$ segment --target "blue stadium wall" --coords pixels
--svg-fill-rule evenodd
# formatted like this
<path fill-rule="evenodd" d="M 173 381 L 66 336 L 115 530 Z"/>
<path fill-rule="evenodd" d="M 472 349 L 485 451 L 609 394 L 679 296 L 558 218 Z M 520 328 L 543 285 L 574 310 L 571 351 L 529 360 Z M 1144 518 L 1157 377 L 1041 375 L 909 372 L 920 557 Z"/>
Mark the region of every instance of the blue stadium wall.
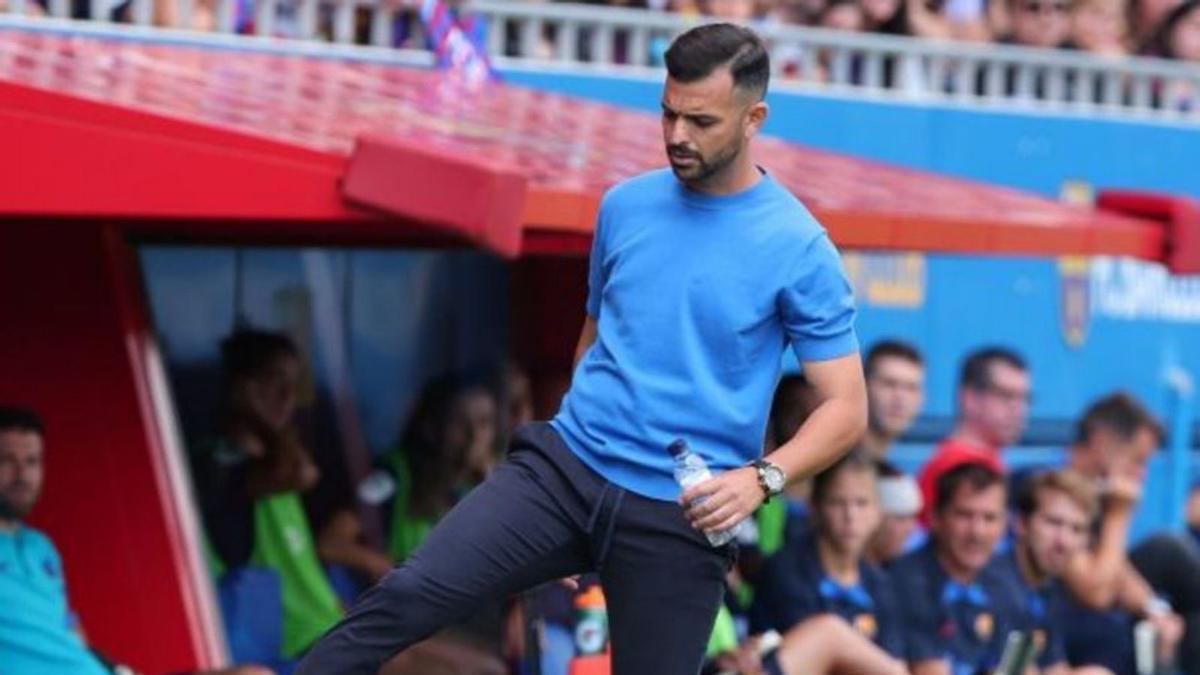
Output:
<path fill-rule="evenodd" d="M 1150 189 L 1200 197 L 1200 175 L 1195 158 L 1200 157 L 1200 127 L 1158 123 L 1140 123 L 1090 120 L 1047 114 L 975 111 L 950 106 L 893 104 L 871 99 L 775 92 L 768 97 L 773 110 L 765 131 L 796 142 L 916 168 L 1057 196 L 1067 181 L 1082 181 L 1097 187 Z M 661 82 L 599 76 L 509 71 L 504 74 L 509 82 L 653 112 L 659 111 Z"/>

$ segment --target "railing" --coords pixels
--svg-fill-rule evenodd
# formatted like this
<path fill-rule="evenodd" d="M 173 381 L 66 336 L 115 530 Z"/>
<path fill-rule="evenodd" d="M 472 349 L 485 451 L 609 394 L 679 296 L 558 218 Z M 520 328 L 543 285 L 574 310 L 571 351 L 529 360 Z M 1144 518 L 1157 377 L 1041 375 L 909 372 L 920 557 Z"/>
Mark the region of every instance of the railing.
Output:
<path fill-rule="evenodd" d="M 1061 110 L 1096 115 L 1200 121 L 1200 65 L 1145 58 L 1106 58 L 1076 52 L 844 32 L 774 24 L 755 27 L 770 44 L 776 88 L 816 89 L 913 100 Z M 489 21 L 488 50 L 501 65 L 516 68 L 554 69 L 660 77 L 661 54 L 674 36 L 697 24 L 694 20 L 675 14 L 646 10 L 514 0 L 472 0 L 471 8 Z M 127 0 L 90 0 L 90 16 L 148 25 L 165 23 L 172 27 L 202 27 L 218 33 L 246 33 L 349 44 L 398 46 L 398 25 L 409 35 L 408 44 L 421 44 L 420 24 L 412 19 L 414 0 Z M 48 0 L 44 12 L 57 18 L 70 15 L 73 0 Z M 34 0 L 0 0 L 14 14 L 37 6 Z"/>
<path fill-rule="evenodd" d="M 846 89 L 911 99 L 1054 108 L 1093 113 L 1200 120 L 1200 66 L 1159 59 L 1139 58 L 1107 58 L 1076 52 L 857 33 L 773 24 L 754 27 L 769 42 L 776 79 L 786 87 Z M 697 21 L 675 14 L 643 10 L 567 4 L 514 2 L 510 0 L 476 0 L 472 7 L 490 20 L 489 51 L 506 64 L 634 73 L 661 64 L 661 54 L 673 36 L 695 25 Z"/>

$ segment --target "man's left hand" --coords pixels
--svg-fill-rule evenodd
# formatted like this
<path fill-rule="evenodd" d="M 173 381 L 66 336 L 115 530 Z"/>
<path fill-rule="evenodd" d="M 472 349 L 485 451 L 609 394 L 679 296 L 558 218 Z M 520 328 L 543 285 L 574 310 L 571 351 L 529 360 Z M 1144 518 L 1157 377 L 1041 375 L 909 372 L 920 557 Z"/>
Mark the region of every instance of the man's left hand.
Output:
<path fill-rule="evenodd" d="M 764 501 L 765 495 L 759 481 L 757 469 L 750 467 L 743 467 L 725 472 L 709 480 L 692 487 L 681 496 L 680 502 L 686 509 L 685 513 L 694 528 L 703 531 L 721 531 L 731 528 L 751 515 Z M 694 504 L 698 500 L 703 500 L 703 504 Z"/>
<path fill-rule="evenodd" d="M 1168 664 L 1175 664 L 1178 648 L 1185 630 L 1185 624 L 1181 616 L 1172 612 L 1166 612 L 1148 619 L 1156 628 L 1158 635 L 1157 651 L 1160 662 Z"/>

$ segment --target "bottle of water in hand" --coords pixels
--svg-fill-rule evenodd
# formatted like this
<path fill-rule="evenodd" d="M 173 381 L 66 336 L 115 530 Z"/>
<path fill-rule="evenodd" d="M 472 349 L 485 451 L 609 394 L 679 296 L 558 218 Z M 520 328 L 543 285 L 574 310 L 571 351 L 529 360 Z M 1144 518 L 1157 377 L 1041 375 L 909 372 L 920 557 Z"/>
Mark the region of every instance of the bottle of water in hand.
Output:
<path fill-rule="evenodd" d="M 691 451 L 687 443 L 682 439 L 677 439 L 668 446 L 668 450 L 674 461 L 674 478 L 684 491 L 695 485 L 711 479 L 712 474 L 703 458 L 699 455 Z M 706 536 L 714 548 L 723 546 L 735 537 L 741 523 L 728 529 L 716 531 L 705 531 Z M 693 502 L 689 506 L 703 503 L 704 497 Z"/>

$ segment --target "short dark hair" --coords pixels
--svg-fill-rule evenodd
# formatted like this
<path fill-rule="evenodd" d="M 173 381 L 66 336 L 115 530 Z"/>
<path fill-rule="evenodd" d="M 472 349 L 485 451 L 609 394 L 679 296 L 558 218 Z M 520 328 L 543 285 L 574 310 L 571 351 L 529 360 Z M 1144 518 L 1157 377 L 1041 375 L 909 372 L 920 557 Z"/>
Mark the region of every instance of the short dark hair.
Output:
<path fill-rule="evenodd" d="M 871 376 L 875 367 L 880 359 L 891 357 L 902 359 L 919 366 L 924 366 L 924 360 L 919 350 L 910 343 L 898 340 L 890 339 L 875 343 L 868 352 L 864 362 L 864 370 L 867 377 Z"/>
<path fill-rule="evenodd" d="M 1015 502 L 1018 514 L 1025 519 L 1030 517 L 1038 510 L 1042 496 L 1045 492 L 1059 492 L 1065 495 L 1085 513 L 1090 522 L 1099 512 L 1099 498 L 1092 482 L 1072 470 L 1063 469 L 1054 471 L 1042 471 L 1023 481 L 1018 489 Z"/>
<path fill-rule="evenodd" d="M 220 346 L 223 368 L 227 381 L 231 382 L 260 374 L 273 358 L 282 355 L 298 357 L 299 351 L 294 341 L 285 334 L 248 328 L 243 328 L 237 330 L 222 341 Z"/>
<path fill-rule="evenodd" d="M 774 392 L 769 418 L 770 432 L 776 445 L 782 445 L 791 439 L 811 414 L 814 406 L 815 391 L 803 373 L 788 373 L 781 378 Z"/>
<path fill-rule="evenodd" d="M 736 87 L 753 94 L 759 101 L 766 95 L 770 74 L 769 56 L 763 41 L 750 29 L 730 23 L 714 23 L 698 26 L 675 38 L 665 55 L 666 67 L 671 78 L 684 83 L 693 82 L 706 78 L 720 67 L 728 67 Z"/>
<path fill-rule="evenodd" d="M 1004 476 L 998 471 L 988 465 L 978 462 L 968 462 L 957 466 L 944 473 L 938 478 L 936 486 L 937 492 L 935 510 L 939 514 L 945 511 L 956 497 L 962 488 L 966 487 L 974 494 L 997 485 L 1005 487 Z"/>
<path fill-rule="evenodd" d="M 994 364 L 1002 363 L 1020 371 L 1027 371 L 1028 367 L 1025 361 L 1019 354 L 1012 350 L 1001 346 L 989 346 L 970 352 L 963 363 L 959 382 L 960 388 L 980 391 L 989 389 L 993 386 L 991 369 Z"/>
<path fill-rule="evenodd" d="M 29 432 L 44 435 L 44 424 L 40 416 L 32 410 L 25 408 L 13 406 L 0 406 L 0 432 L 12 431 Z"/>
<path fill-rule="evenodd" d="M 1087 409 L 1077 425 L 1076 440 L 1079 444 L 1086 444 L 1099 429 L 1106 429 L 1126 441 L 1132 439 L 1139 430 L 1148 429 L 1155 435 L 1160 444 L 1165 437 L 1165 432 L 1159 421 L 1133 396 L 1124 392 L 1117 392 L 1096 401 Z"/>
<path fill-rule="evenodd" d="M 878 465 L 875 459 L 863 448 L 857 447 L 844 455 L 831 465 L 814 476 L 811 488 L 811 504 L 816 505 L 823 503 L 834 478 L 844 471 L 859 471 L 868 473 L 874 477 L 878 477 Z"/>

